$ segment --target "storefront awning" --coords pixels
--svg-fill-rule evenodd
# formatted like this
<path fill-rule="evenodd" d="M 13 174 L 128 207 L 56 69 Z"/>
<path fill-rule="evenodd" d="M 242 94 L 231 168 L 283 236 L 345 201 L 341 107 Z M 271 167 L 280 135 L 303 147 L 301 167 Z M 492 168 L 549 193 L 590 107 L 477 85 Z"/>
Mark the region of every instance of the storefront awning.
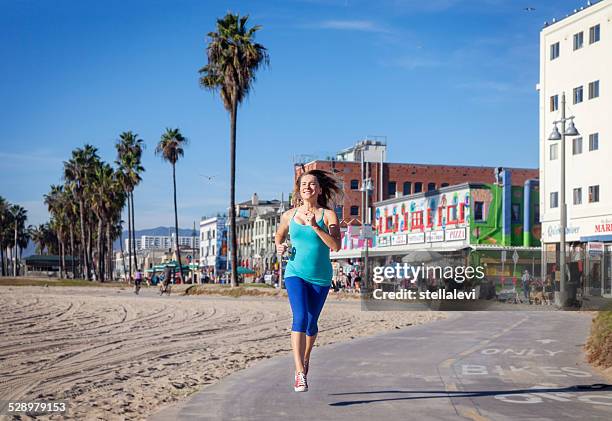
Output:
<path fill-rule="evenodd" d="M 542 247 L 535 247 L 513 246 L 507 246 L 491 244 L 479 244 L 475 245 L 470 245 L 469 247 L 474 250 L 508 250 L 513 251 L 511 250 L 540 251 Z"/>
<path fill-rule="evenodd" d="M 422 245 L 420 247 L 401 245 L 403 246 L 375 247 L 369 248 L 368 253 L 369 257 L 401 255 L 421 250 L 436 252 L 453 252 L 471 247 L 463 242 L 459 242 L 456 244 L 440 244 L 436 245 L 432 244 L 428 244 L 428 246 Z M 354 249 L 350 250 L 343 250 L 334 253 L 330 253 L 331 260 L 337 260 L 355 258 L 363 258 L 365 255 L 365 249 Z"/>

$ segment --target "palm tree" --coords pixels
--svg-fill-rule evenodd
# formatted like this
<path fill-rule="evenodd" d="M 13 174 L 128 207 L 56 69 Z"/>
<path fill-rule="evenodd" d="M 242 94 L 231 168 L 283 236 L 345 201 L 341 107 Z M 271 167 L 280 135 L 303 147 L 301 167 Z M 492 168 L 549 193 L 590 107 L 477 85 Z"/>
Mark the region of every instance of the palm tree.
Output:
<path fill-rule="evenodd" d="M 172 164 L 173 187 L 174 197 L 175 230 L 176 242 L 176 247 L 178 264 L 181 276 L 181 281 L 183 281 L 183 275 L 179 244 L 178 223 L 177 203 L 176 192 L 176 174 L 175 169 L 176 163 L 180 157 L 184 156 L 184 147 L 189 141 L 181 134 L 179 128 L 171 129 L 167 128 L 160 141 L 157 145 L 155 151 L 155 155 L 161 155 L 162 159 Z"/>
<path fill-rule="evenodd" d="M 36 246 L 36 250 L 35 248 L 37 254 L 43 254 L 47 247 L 49 235 L 47 231 L 49 229 L 47 224 L 41 224 L 36 227 L 33 227 L 30 235 L 32 240 Z"/>
<path fill-rule="evenodd" d="M 120 133 L 119 139 L 116 144 L 117 156 L 116 162 L 119 167 L 119 177 L 127 195 L 128 217 L 128 235 L 130 247 L 128 251 L 129 255 L 134 257 L 134 267 L 137 263 L 136 257 L 135 234 L 134 198 L 133 193 L 135 187 L 141 180 L 140 174 L 146 170 L 141 164 L 141 159 L 144 148 L 144 141 L 131 131 Z M 132 259 L 130 256 L 129 263 L 130 277 L 132 273 Z"/>
<path fill-rule="evenodd" d="M 112 253 L 112 247 L 111 228 L 114 222 L 119 216 L 124 203 L 124 194 L 123 187 L 118 180 L 117 175 L 112 167 L 106 163 L 100 163 L 96 168 L 90 184 L 90 190 L 93 198 L 92 203 L 92 209 L 98 219 L 97 236 L 97 271 L 99 279 L 103 281 L 107 279 L 107 274 L 112 273 L 110 257 Z"/>
<path fill-rule="evenodd" d="M 71 186 L 73 192 L 79 204 L 79 210 L 81 245 L 85 275 L 85 279 L 91 279 L 90 266 L 90 256 L 86 245 L 85 236 L 86 229 L 85 222 L 85 187 L 90 177 L 92 168 L 95 162 L 99 161 L 96 148 L 91 145 L 87 144 L 82 149 L 78 148 L 72 151 L 72 158 L 68 161 L 64 162 L 64 178 Z"/>
<path fill-rule="evenodd" d="M 46 204 L 51 215 L 51 222 L 50 224 L 55 230 L 59 245 L 60 263 L 60 278 L 63 278 L 66 271 L 65 262 L 65 234 L 67 227 L 70 223 L 66 217 L 68 205 L 65 200 L 66 198 L 63 186 L 57 185 L 52 185 L 50 193 L 44 196 L 44 203 Z"/>
<path fill-rule="evenodd" d="M 66 218 L 69 223 L 68 225 L 70 246 L 71 264 L 71 269 L 72 277 L 76 278 L 76 261 L 75 256 L 77 255 L 75 247 L 75 227 L 79 212 L 77 202 L 73 191 L 70 184 L 66 184 L 64 187 L 63 201 L 65 205 L 65 210 Z"/>
<path fill-rule="evenodd" d="M 5 232 L 7 229 L 8 221 L 9 219 L 8 210 L 10 206 L 9 202 L 0 195 L 0 272 L 2 276 L 5 276 L 5 260 L 4 256 L 5 242 Z"/>
<path fill-rule="evenodd" d="M 17 268 L 18 264 L 18 258 L 17 254 L 18 246 L 18 240 L 19 232 L 25 230 L 25 222 L 27 219 L 27 210 L 19 205 L 14 204 L 10 207 L 9 211 L 11 215 L 14 229 L 14 235 L 13 258 L 14 258 L 13 265 L 13 275 L 18 276 Z"/>
<path fill-rule="evenodd" d="M 232 268 L 231 285 L 236 287 L 237 273 L 237 253 L 235 203 L 235 172 L 236 150 L 236 127 L 238 106 L 248 95 L 255 80 L 255 73 L 261 66 L 269 64 L 269 57 L 266 49 L 263 45 L 254 42 L 255 33 L 261 28 L 259 24 L 247 29 L 248 16 L 241 17 L 237 14 L 228 13 L 224 18 L 217 20 L 217 32 L 209 32 L 210 42 L 207 48 L 208 64 L 200 69 L 200 86 L 206 89 L 219 92 L 225 108 L 230 114 L 230 206 L 229 215 L 230 219 L 231 263 Z"/>

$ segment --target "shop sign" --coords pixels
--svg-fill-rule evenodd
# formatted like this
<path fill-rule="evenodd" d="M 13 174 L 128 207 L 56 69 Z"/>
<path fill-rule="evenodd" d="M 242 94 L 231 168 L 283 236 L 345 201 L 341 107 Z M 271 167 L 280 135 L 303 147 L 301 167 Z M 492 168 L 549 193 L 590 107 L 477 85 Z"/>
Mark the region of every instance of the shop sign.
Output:
<path fill-rule="evenodd" d="M 412 234 L 408 234 L 408 244 L 412 244 L 423 243 L 425 242 L 425 233 L 414 233 Z"/>
<path fill-rule="evenodd" d="M 399 234 L 391 236 L 391 244 L 392 246 L 397 245 L 403 245 L 407 244 L 407 241 L 406 234 Z"/>
<path fill-rule="evenodd" d="M 426 242 L 443 242 L 444 240 L 444 231 L 440 230 L 436 231 L 428 231 L 426 234 Z"/>
<path fill-rule="evenodd" d="M 389 240 L 389 236 L 379 236 L 377 240 L 378 246 L 381 247 L 389 246 L 390 244 Z"/>
<path fill-rule="evenodd" d="M 446 233 L 446 241 L 450 241 L 465 240 L 466 238 L 466 229 L 464 228 L 460 228 L 458 229 L 447 230 Z"/>
<path fill-rule="evenodd" d="M 590 255 L 603 255 L 604 249 L 604 243 L 602 242 L 588 242 L 587 245 L 587 250 Z"/>

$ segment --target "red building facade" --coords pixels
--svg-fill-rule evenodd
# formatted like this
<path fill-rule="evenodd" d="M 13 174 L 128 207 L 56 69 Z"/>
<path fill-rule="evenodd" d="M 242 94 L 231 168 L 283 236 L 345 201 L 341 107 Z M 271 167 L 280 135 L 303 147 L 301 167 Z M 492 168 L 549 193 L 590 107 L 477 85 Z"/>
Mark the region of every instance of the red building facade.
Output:
<path fill-rule="evenodd" d="M 295 180 L 304 171 L 315 169 L 327 170 L 335 174 L 342 182 L 344 190 L 344 199 L 338 205 L 336 211 L 342 224 L 361 224 L 363 212 L 363 204 L 362 179 L 367 176 L 371 178 L 373 189 L 368 200 L 371 213 L 373 208 L 373 203 L 394 197 L 432 190 L 439 188 L 468 182 L 477 183 L 495 183 L 495 167 L 440 165 L 401 163 L 382 163 L 382 184 L 381 180 L 381 162 L 364 162 L 363 174 L 361 162 L 349 161 L 317 160 L 308 163 L 295 165 Z M 509 168 L 512 175 L 512 185 L 522 186 L 527 179 L 539 179 L 539 169 L 519 168 Z M 374 222 L 371 216 L 370 222 Z"/>

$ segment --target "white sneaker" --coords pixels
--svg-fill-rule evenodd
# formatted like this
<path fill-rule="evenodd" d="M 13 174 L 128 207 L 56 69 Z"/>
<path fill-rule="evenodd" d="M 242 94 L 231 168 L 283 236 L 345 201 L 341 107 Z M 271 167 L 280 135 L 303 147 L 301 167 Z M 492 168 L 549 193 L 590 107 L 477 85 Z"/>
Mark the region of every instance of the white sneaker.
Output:
<path fill-rule="evenodd" d="M 303 372 L 298 372 L 300 373 L 296 373 L 295 378 L 294 391 L 297 392 L 307 392 L 308 388 L 306 376 Z"/>

